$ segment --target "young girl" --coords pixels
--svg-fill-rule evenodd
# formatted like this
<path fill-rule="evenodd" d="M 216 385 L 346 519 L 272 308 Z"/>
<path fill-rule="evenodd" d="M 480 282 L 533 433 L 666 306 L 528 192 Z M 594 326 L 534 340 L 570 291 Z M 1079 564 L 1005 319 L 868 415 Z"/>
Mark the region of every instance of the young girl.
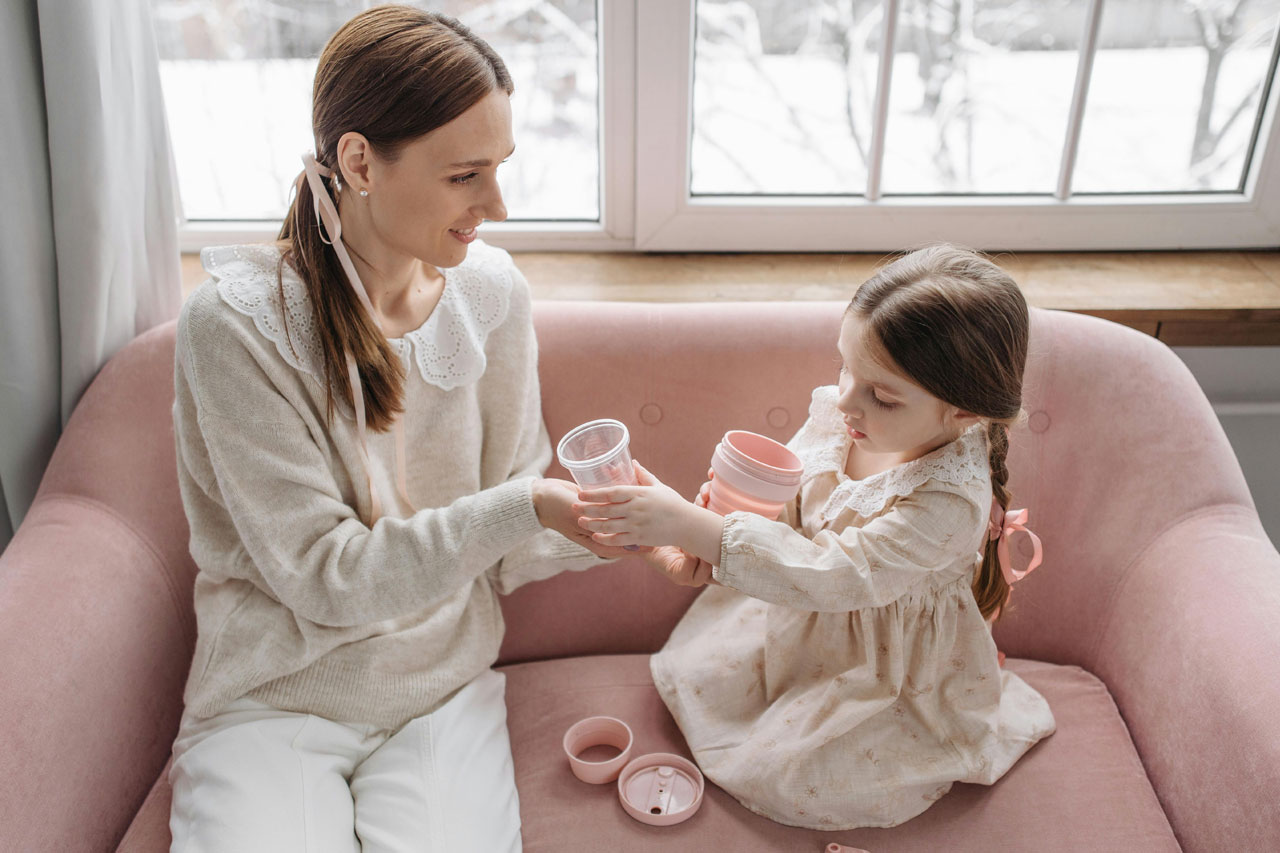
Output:
<path fill-rule="evenodd" d="M 379 6 L 355 16 L 325 45 L 312 94 L 316 153 L 303 156 L 304 169 L 278 244 L 207 249 L 202 258 L 213 277 L 189 298 L 178 325 L 175 418 L 178 472 L 197 572 L 194 595 L 198 635 L 171 772 L 173 851 L 519 851 L 520 825 L 501 676 L 492 670 L 504 629 L 496 594 L 563 569 L 587 567 L 612 554 L 576 526 L 573 484 L 539 477 L 551 454 L 542 420 L 529 289 L 507 254 L 476 239 L 477 226 L 506 216 L 495 173 L 513 148 L 508 70 L 489 46 L 453 19 L 404 6 Z"/>
<path fill-rule="evenodd" d="M 583 492 L 581 525 L 609 545 L 674 545 L 654 551 L 651 560 L 679 583 L 716 582 L 695 601 L 651 666 L 653 679 L 706 775 L 753 811 L 783 823 L 821 829 L 896 825 L 924 811 L 957 781 L 992 784 L 1030 747 L 1055 729 L 1046 701 L 1017 676 L 1000 668 L 988 623 L 1005 603 L 1015 573 L 1007 558 L 1008 508 L 1007 429 L 1019 414 L 1028 331 L 1028 309 L 1015 283 L 995 265 L 968 250 L 941 245 L 910 253 L 862 284 L 846 313 L 838 342 L 839 384 L 814 390 L 809 418 L 790 443 L 806 469 L 798 496 L 778 522 L 738 511 L 723 518 L 686 500 L 639 468 L 642 485 Z"/>

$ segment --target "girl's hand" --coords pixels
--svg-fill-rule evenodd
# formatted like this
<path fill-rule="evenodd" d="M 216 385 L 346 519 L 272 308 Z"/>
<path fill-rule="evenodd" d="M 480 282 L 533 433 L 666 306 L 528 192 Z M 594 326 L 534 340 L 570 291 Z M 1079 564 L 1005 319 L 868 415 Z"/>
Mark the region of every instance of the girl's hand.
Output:
<path fill-rule="evenodd" d="M 696 587 L 703 586 L 709 582 L 714 583 L 712 579 L 712 565 L 674 546 L 662 546 L 651 550 L 643 555 L 645 560 L 669 580 L 678 585 Z"/>
<path fill-rule="evenodd" d="M 578 494 L 578 486 L 571 482 L 558 479 L 539 479 L 533 483 L 533 502 L 538 519 L 544 528 L 555 530 L 603 559 L 612 559 L 634 553 L 623 548 L 598 542 L 586 531 L 578 526 L 578 512 L 573 508 Z"/>
<path fill-rule="evenodd" d="M 707 474 L 708 479 L 699 489 L 698 495 L 694 498 L 694 504 L 699 507 L 703 508 L 707 508 L 709 501 L 709 493 L 711 486 L 711 482 L 714 478 L 714 470 L 709 468 Z"/>
<path fill-rule="evenodd" d="M 677 545 L 690 554 L 711 562 L 719 560 L 723 518 L 688 502 L 672 489 L 665 486 L 636 461 L 637 486 L 615 486 L 580 492 L 577 507 L 580 511 L 579 525 L 592 533 L 596 542 L 609 545 Z"/>

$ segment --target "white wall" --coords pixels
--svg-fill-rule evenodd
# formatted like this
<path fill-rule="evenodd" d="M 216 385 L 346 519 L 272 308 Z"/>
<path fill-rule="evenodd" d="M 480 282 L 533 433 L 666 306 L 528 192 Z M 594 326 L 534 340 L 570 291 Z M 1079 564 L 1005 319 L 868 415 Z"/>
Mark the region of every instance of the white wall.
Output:
<path fill-rule="evenodd" d="M 1280 543 L 1280 347 L 1182 347 L 1173 349 L 1195 376 L 1215 409 L 1239 460 L 1263 524 L 1273 543 Z"/>

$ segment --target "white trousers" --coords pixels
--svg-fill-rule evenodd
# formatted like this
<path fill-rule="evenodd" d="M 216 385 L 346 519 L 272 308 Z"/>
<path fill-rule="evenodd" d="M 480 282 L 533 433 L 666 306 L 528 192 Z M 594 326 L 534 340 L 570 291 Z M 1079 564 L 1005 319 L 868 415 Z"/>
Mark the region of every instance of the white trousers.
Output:
<path fill-rule="evenodd" d="M 505 676 L 490 670 L 475 679 L 437 710 L 394 731 L 285 711 L 248 699 L 236 700 L 224 712 L 205 720 L 184 719 L 173 748 L 171 829 L 173 853 L 401 853 L 500 853 L 521 851 L 519 807 L 506 722 Z"/>

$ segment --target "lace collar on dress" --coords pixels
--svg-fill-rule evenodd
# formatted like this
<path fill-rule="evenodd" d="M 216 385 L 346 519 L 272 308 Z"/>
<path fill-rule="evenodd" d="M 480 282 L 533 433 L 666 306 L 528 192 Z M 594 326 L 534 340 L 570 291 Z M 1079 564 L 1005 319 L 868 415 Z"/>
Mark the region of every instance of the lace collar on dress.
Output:
<path fill-rule="evenodd" d="M 414 361 L 423 380 L 446 391 L 479 380 L 487 365 L 485 345 L 489 333 L 507 318 L 513 281 L 505 253 L 476 240 L 461 266 L 442 269 L 446 281 L 439 303 L 421 327 L 389 342 L 408 372 Z M 281 253 L 272 245 L 208 247 L 201 252 L 202 264 L 215 280 L 221 299 L 237 311 L 252 318 L 257 331 L 273 342 L 282 358 L 291 366 L 323 382 L 323 353 L 317 333 L 315 315 L 303 283 L 287 263 L 283 269 L 283 306 L 277 279 Z"/>
<path fill-rule="evenodd" d="M 834 474 L 838 483 L 819 514 L 823 522 L 828 523 L 847 507 L 862 517 L 870 517 L 881 511 L 891 499 L 905 497 L 928 481 L 934 479 L 957 485 L 989 477 L 989 451 L 985 429 L 982 424 L 974 425 L 953 441 L 922 457 L 861 480 L 850 479 L 843 470 L 851 440 L 845 430 L 842 417 L 836 406 L 838 390 L 835 386 L 824 386 L 814 390 L 810 410 L 810 437 L 797 451 L 804 464 L 806 481 L 825 473 Z"/>

